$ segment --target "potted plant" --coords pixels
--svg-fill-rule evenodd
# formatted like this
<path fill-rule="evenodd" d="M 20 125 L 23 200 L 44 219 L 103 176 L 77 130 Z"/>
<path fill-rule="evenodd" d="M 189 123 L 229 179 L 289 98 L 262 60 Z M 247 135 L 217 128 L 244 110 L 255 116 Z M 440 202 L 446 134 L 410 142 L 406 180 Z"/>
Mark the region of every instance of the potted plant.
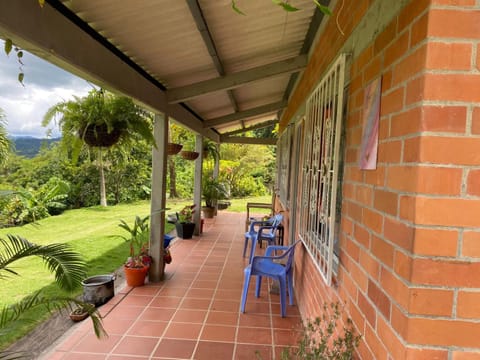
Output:
<path fill-rule="evenodd" d="M 192 219 L 194 211 L 195 205 L 190 205 L 184 207 L 181 211 L 176 213 L 177 220 L 175 224 L 176 229 L 178 237 L 185 239 L 190 239 L 193 237 L 193 233 L 195 228 L 195 224 Z"/>
<path fill-rule="evenodd" d="M 186 160 L 192 160 L 192 161 L 197 159 L 200 153 L 193 151 L 182 150 L 181 152 L 180 150 L 180 155 Z"/>
<path fill-rule="evenodd" d="M 130 248 L 130 254 L 124 266 L 126 281 L 129 286 L 143 286 L 151 263 L 151 258 L 148 254 L 149 235 L 149 226 L 148 224 L 149 216 L 142 218 L 136 216 L 133 226 L 131 227 L 123 220 L 121 220 L 120 227 L 129 233 L 129 237 L 122 237 L 129 242 Z"/>
<path fill-rule="evenodd" d="M 205 202 L 205 206 L 202 209 L 205 218 L 213 218 L 218 200 L 227 198 L 228 194 L 224 184 L 220 182 L 216 179 L 212 177 L 208 177 L 203 181 L 202 188 L 202 196 Z"/>
<path fill-rule="evenodd" d="M 210 158 L 214 161 L 218 161 L 218 160 L 220 156 L 218 148 L 216 143 L 211 140 L 207 139 L 205 139 L 203 143 L 203 158 L 206 159 Z"/>
<path fill-rule="evenodd" d="M 77 322 L 81 321 L 88 317 L 90 312 L 94 310 L 95 309 L 95 305 L 94 304 L 84 303 L 85 304 L 80 304 L 74 309 L 70 312 L 69 317 L 70 317 L 72 321 Z"/>
<path fill-rule="evenodd" d="M 175 155 L 179 153 L 183 147 L 183 145 L 175 143 L 169 142 L 167 144 L 167 154 L 170 155 Z"/>
<path fill-rule="evenodd" d="M 46 126 L 60 115 L 58 123 L 62 132 L 62 138 L 76 148 L 80 148 L 83 142 L 93 147 L 109 147 L 124 139 L 130 139 L 132 134 L 137 134 L 149 143 L 155 145 L 151 124 L 146 111 L 139 107 L 128 97 L 117 96 L 102 89 L 94 89 L 85 97 L 59 103 L 51 107 L 45 115 L 41 125 Z"/>

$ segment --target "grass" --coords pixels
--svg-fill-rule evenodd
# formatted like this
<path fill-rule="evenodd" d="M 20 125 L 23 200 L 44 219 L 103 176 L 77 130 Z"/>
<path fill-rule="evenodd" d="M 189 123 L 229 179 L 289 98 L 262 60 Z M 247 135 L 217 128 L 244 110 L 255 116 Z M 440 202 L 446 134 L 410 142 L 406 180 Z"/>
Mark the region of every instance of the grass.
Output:
<path fill-rule="evenodd" d="M 20 227 L 0 229 L 0 237 L 10 234 L 19 235 L 36 244 L 69 243 L 77 251 L 82 254 L 87 264 L 88 276 L 112 273 L 122 265 L 128 255 L 128 245 L 119 235 L 127 235 L 118 225 L 122 218 L 128 223 L 133 223 L 135 215 L 144 216 L 150 214 L 150 203 L 146 201 L 129 204 L 124 204 L 105 208 L 101 207 L 95 207 L 65 211 L 62 215 L 46 218 L 34 224 L 30 224 Z M 40 259 L 30 258 L 15 262 L 14 269 L 19 273 L 21 277 L 10 275 L 5 278 L 0 278 L 0 308 L 18 301 L 28 294 L 41 290 L 46 294 L 54 295 L 59 293 L 59 289 L 55 286 L 53 276 L 48 272 Z M 271 202 L 271 195 L 246 199 L 232 199 L 228 211 L 245 212 L 247 202 Z M 35 325 L 28 324 L 5 336 L 0 339 L 0 349 L 4 348 L 30 331 Z M 179 211 L 186 205 L 192 204 L 191 200 L 172 200 L 167 202 L 168 213 Z M 34 319 L 39 320 L 47 319 L 49 313 L 45 311 L 37 311 L 29 315 Z M 166 232 L 173 230 L 174 225 L 166 223 Z M 79 289 L 75 295 L 80 295 L 83 289 Z"/>

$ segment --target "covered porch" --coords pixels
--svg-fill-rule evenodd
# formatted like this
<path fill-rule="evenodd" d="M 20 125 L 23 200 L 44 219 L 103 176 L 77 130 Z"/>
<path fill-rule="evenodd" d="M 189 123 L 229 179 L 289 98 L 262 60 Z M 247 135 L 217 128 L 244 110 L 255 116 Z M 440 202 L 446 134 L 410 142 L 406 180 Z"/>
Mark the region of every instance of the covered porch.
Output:
<path fill-rule="evenodd" d="M 270 292 L 270 287 L 264 281 L 260 298 L 254 298 L 254 284 L 251 284 L 245 314 L 240 313 L 240 303 L 243 281 L 243 270 L 249 261 L 242 257 L 244 238 L 245 214 L 221 211 L 215 219 L 206 219 L 204 233 L 189 240 L 178 239 L 172 247 L 174 261 L 166 267 L 165 281 L 150 283 L 145 286 L 133 288 L 126 287 L 100 309 L 104 316 L 104 325 L 109 335 L 108 339 L 100 340 L 95 337 L 90 321 L 86 320 L 75 326 L 40 356 L 41 359 L 215 359 L 255 359 L 257 350 L 262 359 L 280 358 L 279 353 L 287 346 L 296 344 L 301 327 L 301 318 L 297 306 L 287 306 L 287 318 L 280 317 L 279 295 Z M 257 247 L 257 254 L 264 250 Z"/>

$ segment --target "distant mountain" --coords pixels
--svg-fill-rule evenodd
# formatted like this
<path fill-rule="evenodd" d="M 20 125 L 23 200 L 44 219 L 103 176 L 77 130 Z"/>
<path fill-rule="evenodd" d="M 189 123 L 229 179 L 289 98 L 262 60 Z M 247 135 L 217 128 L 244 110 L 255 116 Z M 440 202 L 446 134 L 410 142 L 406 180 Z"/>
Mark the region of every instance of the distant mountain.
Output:
<path fill-rule="evenodd" d="M 27 136 L 16 136 L 11 138 L 14 144 L 15 148 L 15 152 L 17 155 L 24 156 L 28 158 L 32 158 L 36 156 L 39 152 L 42 147 L 45 146 L 49 147 L 53 143 L 59 142 L 60 138 L 48 139 L 43 139 Z"/>

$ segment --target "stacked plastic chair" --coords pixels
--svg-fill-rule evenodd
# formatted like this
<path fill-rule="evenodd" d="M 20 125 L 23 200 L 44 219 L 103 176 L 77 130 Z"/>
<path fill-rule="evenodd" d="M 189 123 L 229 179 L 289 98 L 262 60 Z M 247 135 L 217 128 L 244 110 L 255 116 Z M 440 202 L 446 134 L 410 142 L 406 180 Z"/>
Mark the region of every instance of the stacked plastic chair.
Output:
<path fill-rule="evenodd" d="M 289 246 L 268 246 L 266 250 L 265 256 L 254 256 L 250 264 L 244 269 L 244 282 L 241 303 L 241 312 L 244 313 L 250 280 L 252 276 L 256 276 L 256 283 L 255 296 L 259 298 L 262 279 L 263 275 L 279 282 L 280 294 L 281 314 L 282 318 L 286 316 L 286 304 L 287 288 L 288 286 L 289 303 L 293 306 L 293 262 L 295 246 L 301 241 L 297 240 L 295 243 Z M 279 251 L 282 255 L 275 256 Z"/>
<path fill-rule="evenodd" d="M 257 242 L 267 241 L 269 245 L 275 245 L 277 228 L 281 223 L 283 219 L 283 215 L 277 214 L 268 220 L 264 221 L 252 221 L 250 225 L 249 229 L 245 234 L 245 240 L 243 252 L 243 257 L 245 257 L 249 241 L 251 241 L 251 249 L 249 259 L 250 264 L 254 255 Z"/>

